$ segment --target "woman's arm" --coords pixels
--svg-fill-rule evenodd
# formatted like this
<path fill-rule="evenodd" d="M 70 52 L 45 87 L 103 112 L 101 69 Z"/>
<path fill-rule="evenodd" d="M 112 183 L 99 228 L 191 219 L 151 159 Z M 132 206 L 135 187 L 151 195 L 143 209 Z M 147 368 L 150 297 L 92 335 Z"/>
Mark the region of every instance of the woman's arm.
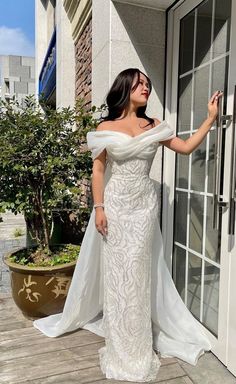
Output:
<path fill-rule="evenodd" d="M 171 139 L 160 142 L 170 149 L 178 153 L 189 155 L 191 153 L 199 146 L 204 139 L 217 117 L 218 113 L 218 99 L 222 96 L 222 92 L 216 91 L 208 102 L 208 116 L 201 125 L 198 129 L 192 136 L 185 140 L 183 140 L 178 137 Z"/>
<path fill-rule="evenodd" d="M 92 173 L 92 191 L 94 204 L 104 203 L 104 175 L 105 171 L 106 153 L 106 149 L 104 149 L 94 160 L 93 164 Z M 99 207 L 95 209 L 97 210 L 102 209 Z"/>
<path fill-rule="evenodd" d="M 106 148 L 93 160 L 92 177 L 92 190 L 93 200 L 94 204 L 104 203 L 104 177 L 106 165 Z M 103 207 L 96 207 L 95 209 L 96 211 L 95 224 L 98 231 L 104 236 L 107 234 L 107 221 L 105 213 Z M 100 131 L 102 123 L 96 128 Z"/>

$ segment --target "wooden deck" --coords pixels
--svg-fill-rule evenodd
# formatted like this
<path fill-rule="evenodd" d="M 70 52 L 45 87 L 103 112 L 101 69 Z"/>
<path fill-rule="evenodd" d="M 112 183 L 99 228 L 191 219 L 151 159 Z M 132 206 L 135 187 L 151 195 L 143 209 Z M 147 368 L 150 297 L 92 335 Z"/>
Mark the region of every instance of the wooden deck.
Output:
<path fill-rule="evenodd" d="M 1 294 L 0 299 L 0 383 L 14 384 L 17 383 L 40 384 L 55 383 L 64 383 L 68 384 L 73 383 L 79 384 L 86 383 L 131 383 L 125 381 L 107 380 L 100 370 L 98 354 L 98 349 L 104 345 L 104 338 L 98 336 L 86 330 L 81 329 L 77 331 L 58 338 L 49 338 L 45 336 L 32 326 L 32 321 L 25 319 L 14 303 L 9 294 Z M 189 384 L 193 383 L 176 359 L 163 359 L 157 380 L 151 383 L 176 384 Z"/>

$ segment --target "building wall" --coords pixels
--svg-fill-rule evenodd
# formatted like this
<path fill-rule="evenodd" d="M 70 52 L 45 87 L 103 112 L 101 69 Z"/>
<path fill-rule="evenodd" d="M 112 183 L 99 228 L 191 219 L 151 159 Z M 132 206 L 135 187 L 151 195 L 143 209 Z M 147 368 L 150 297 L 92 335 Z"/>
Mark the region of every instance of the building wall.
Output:
<path fill-rule="evenodd" d="M 89 109 L 91 107 L 92 79 L 92 6 L 92 0 L 79 0 L 75 1 L 71 0 L 64 0 L 63 3 L 69 19 L 71 23 L 71 33 L 74 41 L 75 49 L 75 99 L 83 98 L 85 102 L 85 106 Z"/>
<path fill-rule="evenodd" d="M 92 88 L 92 18 L 90 18 L 84 28 L 75 45 L 75 63 L 76 67 L 75 72 L 75 84 L 76 82 L 75 91 L 75 95 L 76 99 L 81 98 L 85 99 L 85 104 L 88 109 L 91 108 Z"/>
<path fill-rule="evenodd" d="M 80 0 L 76 1 L 70 0 L 64 0 L 64 6 L 71 24 L 71 33 L 74 41 L 75 53 L 75 75 L 74 79 L 75 87 L 75 99 L 83 98 L 87 109 L 91 109 L 92 81 L 92 8 L 91 0 Z M 91 180 L 83 179 L 78 183 L 83 191 L 83 195 L 80 203 L 84 206 L 88 206 L 91 201 Z"/>
<path fill-rule="evenodd" d="M 1 87 L 1 96 L 2 100 L 15 98 L 21 103 L 22 99 L 27 95 L 35 93 L 35 58 L 22 56 L 8 55 L 10 56 L 0 56 Z"/>

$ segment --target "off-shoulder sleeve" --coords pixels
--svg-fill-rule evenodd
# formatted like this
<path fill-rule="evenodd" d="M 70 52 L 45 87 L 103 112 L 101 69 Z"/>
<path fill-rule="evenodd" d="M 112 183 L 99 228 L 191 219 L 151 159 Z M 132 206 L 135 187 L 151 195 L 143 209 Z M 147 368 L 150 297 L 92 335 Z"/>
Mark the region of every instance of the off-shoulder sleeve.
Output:
<path fill-rule="evenodd" d="M 87 139 L 87 143 L 88 149 L 92 152 L 92 156 L 93 160 L 105 149 L 106 145 L 105 141 L 103 139 L 100 135 L 98 135 L 96 131 L 88 132 L 86 137 Z"/>
<path fill-rule="evenodd" d="M 174 128 L 165 120 L 161 123 L 165 124 L 163 126 L 163 131 L 160 131 L 160 135 L 159 142 L 171 139 L 177 136 L 176 135 Z"/>
<path fill-rule="evenodd" d="M 110 144 L 114 143 L 114 135 L 111 135 L 111 133 L 105 130 L 101 130 L 103 131 L 91 131 L 87 133 L 87 145 L 88 147 L 91 151 L 93 160 Z"/>

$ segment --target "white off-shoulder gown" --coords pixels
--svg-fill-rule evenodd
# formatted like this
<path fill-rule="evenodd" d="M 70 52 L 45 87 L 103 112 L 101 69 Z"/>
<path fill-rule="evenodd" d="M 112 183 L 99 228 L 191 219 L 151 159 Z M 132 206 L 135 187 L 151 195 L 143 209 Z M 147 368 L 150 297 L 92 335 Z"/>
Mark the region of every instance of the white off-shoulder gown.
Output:
<path fill-rule="evenodd" d="M 107 164 L 105 173 L 104 208 L 108 223 L 108 235 L 104 237 L 95 229 L 95 210 L 93 209 L 84 237 L 76 267 L 63 312 L 34 321 L 34 326 L 51 338 L 79 328 L 83 328 L 105 337 L 105 346 L 99 349 L 100 367 L 106 378 L 138 382 L 150 381 L 157 378 L 160 362 L 155 351 L 159 351 L 162 357 L 177 357 L 195 366 L 198 359 L 206 350 L 210 350 L 211 346 L 202 326 L 192 315 L 184 304 L 176 289 L 164 259 L 162 237 L 158 220 L 158 200 L 154 182 L 148 175 L 157 149 L 161 141 L 175 136 L 173 130 L 165 120 L 163 122 L 135 137 L 119 132 L 110 130 L 102 131 L 92 131 L 87 134 L 87 142 L 94 160 L 106 147 L 107 155 Z"/>

